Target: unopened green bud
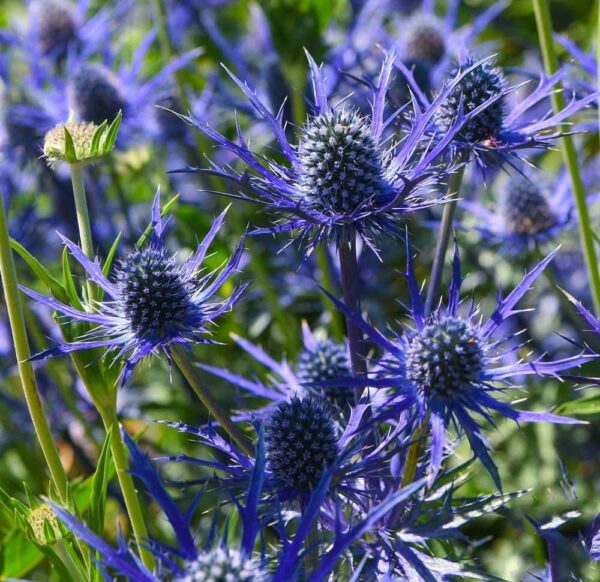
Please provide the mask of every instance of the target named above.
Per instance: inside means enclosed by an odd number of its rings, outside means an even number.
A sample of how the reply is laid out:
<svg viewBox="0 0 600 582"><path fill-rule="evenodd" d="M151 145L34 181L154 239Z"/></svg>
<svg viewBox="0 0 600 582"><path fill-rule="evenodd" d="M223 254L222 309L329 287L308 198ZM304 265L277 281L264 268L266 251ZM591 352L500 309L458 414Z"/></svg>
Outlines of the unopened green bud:
<svg viewBox="0 0 600 582"><path fill-rule="evenodd" d="M56 515L50 506L43 504L31 510L28 520L35 541L40 545L50 545L59 541L62 539L62 533Z"/></svg>
<svg viewBox="0 0 600 582"><path fill-rule="evenodd" d="M85 164L95 162L110 152L114 146L121 120L121 112L109 126L106 121L99 126L89 122L76 121L71 119L65 123L59 124L46 133L44 144L44 155L51 166L63 161L72 164Z"/></svg>

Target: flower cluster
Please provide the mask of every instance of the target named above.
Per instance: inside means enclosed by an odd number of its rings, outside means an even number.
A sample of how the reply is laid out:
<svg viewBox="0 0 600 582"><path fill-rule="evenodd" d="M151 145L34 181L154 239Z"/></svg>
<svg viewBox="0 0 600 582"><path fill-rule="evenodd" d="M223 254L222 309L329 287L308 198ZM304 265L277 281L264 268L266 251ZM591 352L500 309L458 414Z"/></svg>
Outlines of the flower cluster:
<svg viewBox="0 0 600 582"><path fill-rule="evenodd" d="M452 579L598 580L599 524L595 502L600 321L598 94L596 61L562 33L585 34L585 22L553 36L544 0L535 0L539 43L505 0L474 3L457 0L348 0L343 2L154 0L151 11L138 0L31 0L21 15L10 3L0 27L0 389L0 579L106 580L194 582L445 582ZM519 46L504 30L519 25ZM565 7L576 21L587 9Z"/></svg>

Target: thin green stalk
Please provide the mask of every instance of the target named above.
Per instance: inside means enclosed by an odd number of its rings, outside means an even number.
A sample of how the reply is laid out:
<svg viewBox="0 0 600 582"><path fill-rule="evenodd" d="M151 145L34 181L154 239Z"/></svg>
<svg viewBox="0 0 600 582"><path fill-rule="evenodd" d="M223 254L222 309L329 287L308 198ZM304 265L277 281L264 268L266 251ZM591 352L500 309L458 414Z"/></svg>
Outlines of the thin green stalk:
<svg viewBox="0 0 600 582"><path fill-rule="evenodd" d="M464 173L465 167L463 164L456 172L451 175L448 183L447 194L453 198L444 205L443 214L438 237L436 245L430 280L428 287L425 308L426 317L431 311L441 283L443 272L446 254L448 247L455 213L458 201L458 194Z"/></svg>
<svg viewBox="0 0 600 582"><path fill-rule="evenodd" d="M80 240L82 250L89 259L94 260L94 250L90 220L84 183L83 167L79 164L71 164L70 166L72 185L73 189ZM95 287L91 280L87 279L88 300L91 302L95 299Z"/></svg>
<svg viewBox="0 0 600 582"><path fill-rule="evenodd" d="M68 499L68 481L42 405L32 364L29 360L31 354L27 337L25 321L18 291L16 274L10 242L2 193L0 193L0 272L13 340L20 378L25 398L33 423L37 438L40 444L54 484L62 502L66 503Z"/></svg>
<svg viewBox="0 0 600 582"><path fill-rule="evenodd" d="M586 264L596 315L600 315L600 271L596 251L594 244L592 227L586 199L586 195L579 168L576 149L571 135L564 135L561 141L561 151L570 176L578 217L579 231L584 259ZM558 71L558 63L554 47L552 21L547 0L532 0L534 9L540 45L546 71L550 75ZM551 97L555 113L561 110L565 107L565 99L562 91L554 91Z"/></svg>
<svg viewBox="0 0 600 582"><path fill-rule="evenodd" d="M173 360L180 371L194 391L200 400L214 418L246 455L250 456L254 456L254 448L250 440L236 425L231 419L230 416L213 397L203 384L198 376L196 369L185 352L180 346L172 347L170 351Z"/></svg>
<svg viewBox="0 0 600 582"><path fill-rule="evenodd" d="M417 428L414 434L414 438L407 454L407 457L401 481L401 486L404 487L412 483L415 477L418 461L429 430L429 415L428 415Z"/></svg>
<svg viewBox="0 0 600 582"><path fill-rule="evenodd" d="M115 411L100 410L106 432L111 435L110 445L112 457L116 470L119 483L123 496L131 525L141 559L146 567L152 570L154 565L154 560L152 554L146 547L148 535L139 498L130 472L126 449L118 424Z"/></svg>

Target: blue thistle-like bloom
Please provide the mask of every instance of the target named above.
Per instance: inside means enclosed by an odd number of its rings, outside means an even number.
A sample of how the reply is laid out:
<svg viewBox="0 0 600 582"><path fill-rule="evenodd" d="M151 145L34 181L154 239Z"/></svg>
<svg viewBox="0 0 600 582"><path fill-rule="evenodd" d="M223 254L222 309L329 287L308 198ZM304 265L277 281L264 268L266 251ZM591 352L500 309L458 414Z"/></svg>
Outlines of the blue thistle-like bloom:
<svg viewBox="0 0 600 582"><path fill-rule="evenodd" d="M516 253L524 249L533 250L537 245L554 239L560 233L571 226L576 215L574 199L571 190L568 175L560 175L553 183L539 170L527 169L525 173L515 172L501 185L494 206L490 207L477 200L462 201L461 205L476 218L475 228L490 242L501 245L502 250L512 253ZM590 204L597 198L597 194L588 197Z"/></svg>
<svg viewBox="0 0 600 582"><path fill-rule="evenodd" d="M498 95L501 97L484 109L468 123L464 125L456 139L467 142L481 142L487 140L493 140L502 127L505 111L505 101L504 92L506 88L506 80L501 69L495 66L491 60L473 68L476 63L473 59L469 59L449 71L449 78L453 78L467 69L472 69L448 96L438 111L436 116L438 124L444 132L450 128L460 113L461 108L464 113L469 113Z"/></svg>
<svg viewBox="0 0 600 582"><path fill-rule="evenodd" d="M232 335L234 342L259 363L268 369L270 381L268 385L256 379L248 379L223 368L201 364L204 370L240 388L250 395L268 400L266 407L251 414L262 417L269 413L275 405L286 402L293 396L310 396L323 398L341 412L347 411L354 398L352 386L345 382L351 375L350 357L347 345L328 339L317 339L306 323L302 324L303 347L295 363L291 363L286 360L277 361L258 346L236 335Z"/></svg>
<svg viewBox="0 0 600 582"><path fill-rule="evenodd" d="M188 562L183 574L174 578L174 582L268 582L268 576L257 559L249 558L237 549L219 546L211 550L200 554L194 561Z"/></svg>
<svg viewBox="0 0 600 582"><path fill-rule="evenodd" d="M399 111L386 114L386 101L395 55L387 54L373 92L371 114L365 116L345 103L334 107L327 100L327 88L322 69L308 55L314 91L313 113L299 131L297 146L289 142L282 119L282 111L273 116L252 88L231 74L233 79L272 130L286 163L281 163L252 152L238 123L237 142L232 141L211 127L206 121L188 117L184 118L224 149L235 154L248 168L239 174L229 164L221 166L213 162L210 169L187 168L192 172L200 172L218 176L234 184L238 193L231 196L261 204L275 216L275 224L267 228L254 230L254 234L295 231L309 253L320 242L329 240L340 241L357 234L375 251L373 239L381 233L402 237L404 232L400 225L414 212L433 205L441 201L425 197L425 191L441 179L443 172L436 163L469 116L457 120L446 136L433 146L427 136L434 126L434 115L459 81L460 76L449 84L432 103L422 110L417 102L414 121L406 138L397 143L387 131Z"/></svg>
<svg viewBox="0 0 600 582"><path fill-rule="evenodd" d="M79 247L67 239L63 238L65 244L93 282L100 287L110 299L88 305L88 311L80 310L26 288L21 289L29 296L74 321L86 322L95 326L84 336L73 342L65 343L36 355L36 359L95 348L104 348L117 359L124 358L122 381L126 380L135 366L145 357L162 353L169 357L169 346L215 343L209 338L209 328L217 318L230 309L239 298L246 285L239 286L228 298L221 300L215 298L216 293L237 269L243 252L243 241L238 246L231 258L221 271L198 275L209 246L221 227L226 210L218 217L192 257L179 265L166 249L164 240L165 226L160 214L160 197L158 191L152 209L152 232L146 245L133 250L122 259L111 280L104 275L98 261L89 260Z"/></svg>
<svg viewBox="0 0 600 582"><path fill-rule="evenodd" d="M411 313L415 328L388 338L347 309L344 304L332 297L339 309L351 316L372 341L384 350L384 354L369 380L355 379L354 384L387 389L373 415L382 419L407 409L407 398L414 398L419 419L427 419L431 434L429 481L433 480L440 468L449 428L454 427L466 435L476 456L481 459L497 486L501 487L498 472L488 452L489 445L473 415L478 415L493 424L492 414L496 413L518 422L546 422L571 424L579 421L545 412L528 412L519 410L494 395L503 394L513 387L513 379L528 375L559 377L559 373L580 366L594 356L586 353L554 361L504 361L504 351L514 351L514 347L505 344L514 337L496 337L497 330L507 319L519 312L515 307L557 252L552 253L527 274L511 293L504 298L500 296L496 308L486 321L472 303L465 314L460 311L460 289L462 281L458 249L456 245L447 306L442 304L430 315L425 314L423 301L412 267L411 250L407 250L408 262L406 277L411 299ZM393 399L394 392L401 400L396 405Z"/></svg>
<svg viewBox="0 0 600 582"><path fill-rule="evenodd" d="M265 443L267 460L271 473L280 486L285 487L305 493L318 484L326 468L336 460L338 452L335 423L330 409L316 399L293 397L289 401L280 403L271 414L265 424Z"/></svg>
<svg viewBox="0 0 600 582"><path fill-rule="evenodd" d="M46 1L37 1L30 4L31 25L37 38L38 48L41 54L59 60L66 57L69 47L77 41L79 32L79 25L74 4L65 0L48 0Z"/></svg>
<svg viewBox="0 0 600 582"><path fill-rule="evenodd" d="M403 41L407 58L423 60L435 65L439 63L445 55L447 48L446 43L448 39L444 35L445 33L444 22L439 18L433 14L429 14L417 12L406 21L403 33Z"/></svg>
<svg viewBox="0 0 600 582"><path fill-rule="evenodd" d="M514 165L515 160L522 157L521 150L528 149L548 150L563 134L562 124L597 99L597 94L588 95L580 99L573 97L561 111L554 113L550 110L550 105L545 105L566 73L564 68L549 77L542 75L537 87L515 105L508 106L508 98L519 86L508 86L501 69L494 64L492 57L476 62L470 58L461 61L450 72L448 79L455 79L460 72L460 79L436 113L439 131L443 134L464 116L470 117L462 126L455 139L451 150L453 158L461 155L469 159L474 157L481 168L506 163ZM425 104L429 103L428 97L421 91L408 70L400 64L415 93ZM547 113L541 116L536 108L547 107Z"/></svg>

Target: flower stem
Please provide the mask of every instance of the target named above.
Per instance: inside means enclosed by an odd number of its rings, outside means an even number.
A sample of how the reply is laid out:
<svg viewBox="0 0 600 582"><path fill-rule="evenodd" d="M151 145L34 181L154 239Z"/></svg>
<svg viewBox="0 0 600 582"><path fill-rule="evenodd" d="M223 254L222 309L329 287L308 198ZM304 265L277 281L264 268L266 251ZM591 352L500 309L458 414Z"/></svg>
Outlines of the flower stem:
<svg viewBox="0 0 600 582"><path fill-rule="evenodd" d="M592 227L583 184L577 158L577 154L572 136L564 135L561 141L561 149L570 177L577 210L579 230L582 249L592 293L592 297L596 314L600 316L600 271L596 251L594 244ZM546 71L550 75L558 71L558 62L554 48L552 20L548 5L547 0L532 0L534 9L540 45ZM565 99L563 93L558 90L553 92L551 96L553 107L556 113L565 107Z"/></svg>
<svg viewBox="0 0 600 582"><path fill-rule="evenodd" d="M200 380L195 368L180 345L170 349L171 356L178 368L203 404L214 418L246 455L250 456L254 456L254 448L251 442L235 424L230 417L216 401Z"/></svg>
<svg viewBox="0 0 600 582"><path fill-rule="evenodd" d="M146 567L152 570L154 563L153 555L146 547L148 535L139 498L134 485L133 479L129 471L129 467L125 445L122 439L114 409L110 411L105 410L101 411L103 423L106 431L110 436L111 453L116 470L121 491L123 495L128 515L141 559Z"/></svg>
<svg viewBox="0 0 600 582"><path fill-rule="evenodd" d="M68 481L42 405L32 364L29 360L31 354L27 337L25 321L18 291L16 274L10 242L2 193L0 193L0 271L18 367L21 382L25 398L38 440L42 450L54 484L62 502L66 503L68 499Z"/></svg>
<svg viewBox="0 0 600 582"><path fill-rule="evenodd" d="M354 235L343 239L339 246L339 255L344 301L347 308L359 316L361 310L359 274L356 247L356 240ZM346 328L349 345L352 370L354 375L366 375L366 349L363 332L354 322L351 318L346 316ZM359 402L362 395L361 387L356 387L354 391L355 403Z"/></svg>
<svg viewBox="0 0 600 582"><path fill-rule="evenodd" d="M73 189L80 240L82 249L85 254L90 260L94 260L94 250L90 220L84 183L83 169L80 164L71 164L70 166L72 185ZM87 284L88 300L91 304L95 297L95 288L93 283L88 279Z"/></svg>
<svg viewBox="0 0 600 582"><path fill-rule="evenodd" d="M451 175L448 184L447 192L452 198L444 207L440 229L436 245L429 285L428 286L425 307L425 316L429 315L433 306L442 278L443 270L455 213L458 201L458 194L464 173L465 166L461 165L457 171Z"/></svg>
<svg viewBox="0 0 600 582"><path fill-rule="evenodd" d="M312 573L316 571L319 565L319 552L318 548L319 541L318 520L314 519L304 543L305 548L304 561L304 579L309 580Z"/></svg>
<svg viewBox="0 0 600 582"><path fill-rule="evenodd" d="M416 474L416 470L418 462L429 428L429 415L427 415L417 428L414 434L414 439L409 449L401 481L401 486L405 487L413 482Z"/></svg>

